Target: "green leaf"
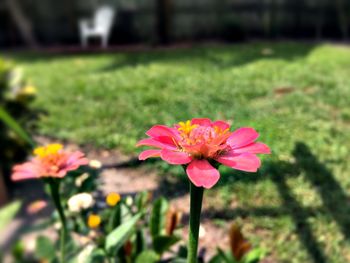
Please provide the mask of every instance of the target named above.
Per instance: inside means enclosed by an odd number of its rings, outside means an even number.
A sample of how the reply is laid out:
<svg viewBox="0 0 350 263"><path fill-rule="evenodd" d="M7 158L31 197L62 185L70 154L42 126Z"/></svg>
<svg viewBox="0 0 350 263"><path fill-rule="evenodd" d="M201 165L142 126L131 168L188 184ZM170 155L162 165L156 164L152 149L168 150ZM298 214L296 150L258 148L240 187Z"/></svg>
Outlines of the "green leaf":
<svg viewBox="0 0 350 263"><path fill-rule="evenodd" d="M23 140L27 142L30 145L34 147L35 145L34 141L32 139L25 131L15 119L10 115L8 113L3 107L0 107L0 120L1 120L11 129Z"/></svg>
<svg viewBox="0 0 350 263"><path fill-rule="evenodd" d="M234 263L237 261L232 257L230 252L225 253L222 249L218 248L217 249L218 254L217 255L223 260L222 262L230 263Z"/></svg>
<svg viewBox="0 0 350 263"><path fill-rule="evenodd" d="M159 256L155 251L151 250L145 250L147 251L143 251L136 259L135 263L154 263L158 262L159 258Z"/></svg>
<svg viewBox="0 0 350 263"><path fill-rule="evenodd" d="M172 263L187 263L187 260L183 258L176 258L170 261Z"/></svg>
<svg viewBox="0 0 350 263"><path fill-rule="evenodd" d="M11 253L14 259L15 259L19 262L23 262L23 260L25 253L25 245L23 241L24 240L18 240L11 249ZM1 259L0 262L2 262Z"/></svg>
<svg viewBox="0 0 350 263"><path fill-rule="evenodd" d="M159 254L161 254L168 250L169 248L180 240L180 238L176 236L167 236L163 235L165 236L158 236L153 239L153 246L155 251Z"/></svg>
<svg viewBox="0 0 350 263"><path fill-rule="evenodd" d="M238 261L233 257L231 252L230 251L226 251L226 252L219 248L217 248L217 254L212 257L209 261L208 263L235 263L244 262L242 261Z"/></svg>
<svg viewBox="0 0 350 263"><path fill-rule="evenodd" d="M121 202L120 204L121 208L121 223L123 223L128 221L132 218L132 214L133 215L131 210L130 207L128 207L125 203Z"/></svg>
<svg viewBox="0 0 350 263"><path fill-rule="evenodd" d="M167 211L168 207L168 203L165 198L161 197L162 198L157 199L154 203L151 216L150 225L150 231L153 238L160 235L164 232L165 219L165 215Z"/></svg>
<svg viewBox="0 0 350 263"><path fill-rule="evenodd" d="M244 263L256 263L258 262L265 257L266 253L266 251L264 249L260 248L256 248L252 250L244 257Z"/></svg>
<svg viewBox="0 0 350 263"><path fill-rule="evenodd" d="M177 254L178 258L187 258L188 252L187 247L183 245L180 245L178 249L178 250Z"/></svg>
<svg viewBox="0 0 350 263"><path fill-rule="evenodd" d="M140 192L136 197L135 200L138 210L139 211L146 207L148 200L148 195L149 195L147 191L142 191L144 192Z"/></svg>
<svg viewBox="0 0 350 263"><path fill-rule="evenodd" d="M109 252L113 249L117 251L118 250L119 250L131 235L133 233L134 227L137 222L140 218L142 214L137 214L127 221L115 229L109 234L108 234L106 238L105 249Z"/></svg>
<svg viewBox="0 0 350 263"><path fill-rule="evenodd" d="M107 261L105 260L107 256L105 252L101 249L97 249L93 251L93 252L87 260L87 262L85 263L104 263Z"/></svg>
<svg viewBox="0 0 350 263"><path fill-rule="evenodd" d="M95 246L91 244L86 246L79 252L79 253L72 262L73 263L77 263L81 262L88 263L103 263L105 262L106 254L103 250L95 247Z"/></svg>
<svg viewBox="0 0 350 263"><path fill-rule="evenodd" d="M122 216L121 203L118 203L117 205L112 208L112 210L108 223L107 228L108 233L117 227L121 224Z"/></svg>
<svg viewBox="0 0 350 263"><path fill-rule="evenodd" d="M13 202L0 209L0 231L6 227L16 215L18 212L21 206L21 202L20 201L17 201Z"/></svg>
<svg viewBox="0 0 350 263"><path fill-rule="evenodd" d="M82 263L80 262L89 263L105 263L106 261L107 256L104 250L103 249L94 247L95 246L91 244L86 246L75 256L70 261L69 259L68 263Z"/></svg>
<svg viewBox="0 0 350 263"><path fill-rule="evenodd" d="M136 254L138 254L142 253L142 251L146 250L147 246L146 241L144 230L142 228L138 230L137 229L136 238Z"/></svg>
<svg viewBox="0 0 350 263"><path fill-rule="evenodd" d="M36 243L35 254L38 259L44 259L50 261L52 261L56 256L56 250L51 240L48 238L44 236L39 236L36 241Z"/></svg>
<svg viewBox="0 0 350 263"><path fill-rule="evenodd" d="M217 254L211 258L208 263L224 263L225 261L220 254Z"/></svg>

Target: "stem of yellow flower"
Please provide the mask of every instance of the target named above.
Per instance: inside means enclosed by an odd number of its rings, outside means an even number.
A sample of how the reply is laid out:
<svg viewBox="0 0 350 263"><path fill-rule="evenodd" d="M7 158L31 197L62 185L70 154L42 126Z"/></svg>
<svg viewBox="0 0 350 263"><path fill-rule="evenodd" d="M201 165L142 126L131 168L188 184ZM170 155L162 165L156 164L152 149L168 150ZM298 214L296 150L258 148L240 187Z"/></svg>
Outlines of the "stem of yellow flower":
<svg viewBox="0 0 350 263"><path fill-rule="evenodd" d="M198 247L199 230L200 224L200 217L201 213L202 203L204 188L202 187L196 187L191 181L190 184L190 208L189 231L188 253L187 262L188 263L197 263L198 261L197 253Z"/></svg>
<svg viewBox="0 0 350 263"><path fill-rule="evenodd" d="M107 227L109 232L110 232L120 225L121 221L121 207L119 202L117 205L112 208L112 212L110 217L108 223Z"/></svg>
<svg viewBox="0 0 350 263"><path fill-rule="evenodd" d="M66 222L66 220L63 208L61 203L59 191L59 183L61 183L57 180L53 179L50 178L49 183L51 195L52 199L57 210L60 218L61 223L60 244L60 262L63 263L65 262L65 241L67 233Z"/></svg>

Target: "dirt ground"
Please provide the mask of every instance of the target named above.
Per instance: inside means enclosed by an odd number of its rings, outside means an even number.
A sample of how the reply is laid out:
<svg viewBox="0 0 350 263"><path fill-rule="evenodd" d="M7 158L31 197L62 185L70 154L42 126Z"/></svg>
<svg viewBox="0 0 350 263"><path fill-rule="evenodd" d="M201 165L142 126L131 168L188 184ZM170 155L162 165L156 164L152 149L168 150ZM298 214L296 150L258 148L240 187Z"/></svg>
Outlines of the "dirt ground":
<svg viewBox="0 0 350 263"><path fill-rule="evenodd" d="M100 176L100 184L99 189L104 196L110 192L117 192L123 196L133 195L138 192L146 190L152 192L155 197L161 194L167 195L171 192L170 205L183 213L182 222L184 226L182 233L185 241L187 238L187 229L189 206L189 198L188 189L167 189L167 185L163 181L160 175L156 172L138 162L136 156L127 156L122 154L116 150L111 151L101 150L97 151L89 148L80 149L88 155L89 160L99 160L102 164ZM47 219L52 211L52 207L49 206L39 213L35 215L30 215L27 213L24 205L23 209L7 229L0 234L0 250L8 252L13 242L21 236L29 250L33 250L35 246L35 238L40 233L48 236L52 238L56 238L55 230L48 228L40 229L40 231L28 234L25 233L27 228L34 226ZM228 231L227 227L219 227L210 220L206 218L202 220L201 226L199 251L207 260L215 251L217 246L224 248L228 248ZM15 187L14 196L24 200L24 204L28 204L35 200L41 199L45 196L41 182L29 182L18 183ZM208 202L204 198L203 205L203 210L210 209ZM66 146L72 149L79 149L75 144L70 144ZM39 138L40 142L45 144L50 141L43 138ZM274 262L266 258L265 263ZM8 258L5 262L11 262Z"/></svg>

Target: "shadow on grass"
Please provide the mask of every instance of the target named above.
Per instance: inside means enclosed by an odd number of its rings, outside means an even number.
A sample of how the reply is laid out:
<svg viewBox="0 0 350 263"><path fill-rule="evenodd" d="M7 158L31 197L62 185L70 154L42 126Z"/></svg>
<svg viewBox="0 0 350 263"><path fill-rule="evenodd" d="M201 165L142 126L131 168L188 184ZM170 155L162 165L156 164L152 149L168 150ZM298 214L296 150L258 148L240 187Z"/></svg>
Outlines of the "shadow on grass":
<svg viewBox="0 0 350 263"><path fill-rule="evenodd" d="M291 61L306 56L315 48L320 45L308 43L288 42L272 43L274 42L255 42L251 43L228 45L224 44L204 45L197 45L186 48L173 49L167 50L154 48L156 49L137 50L132 52L125 51L94 53L69 52L65 53L26 52L10 53L8 55L17 62L28 63L28 62L57 61L73 57L80 58L99 56L107 56L111 59L109 63L97 69L98 72L107 72L122 69L126 67L145 66L155 63L177 63L181 64L186 63L200 68L207 67L210 69L223 69L240 66L262 59L279 59Z"/></svg>
<svg viewBox="0 0 350 263"><path fill-rule="evenodd" d="M313 44L304 44L288 42L283 43L261 43L229 45L223 45L207 47L195 47L183 50L159 51L158 50L139 53L129 53L118 56L109 64L99 69L99 71L106 72L121 69L125 67L146 66L152 63L180 63L185 62L194 63L198 62L196 66L201 67L207 65L211 68L223 69L227 68L240 66L262 59L274 59L293 60L307 55L317 46Z"/></svg>
<svg viewBox="0 0 350 263"><path fill-rule="evenodd" d="M301 244L307 251L311 259L316 263L329 262L313 231L308 219L319 214L325 214L331 217L338 225L346 239L350 240L350 209L349 198L334 177L332 173L312 152L305 143L297 142L293 151L293 155L295 159L295 163L291 163L284 161L278 161L266 162L262 171L259 173L249 175L238 172L223 173L221 179L220 185L231 184L239 181L245 183L252 183L262 180L271 180L276 186L283 205L279 207L268 206L249 208L224 208L204 210L202 214L202 219L213 218L232 220L238 217L267 217L276 218L284 216L289 216L293 221L295 227L295 231L299 238ZM319 207L306 207L299 203L288 184L287 183L287 178L293 176L298 176L303 173L305 177L318 192L322 200L323 206ZM162 176L160 187L165 189L171 193L177 189L187 189L188 185L187 178L182 176L175 184ZM169 194L170 199L175 195Z"/></svg>

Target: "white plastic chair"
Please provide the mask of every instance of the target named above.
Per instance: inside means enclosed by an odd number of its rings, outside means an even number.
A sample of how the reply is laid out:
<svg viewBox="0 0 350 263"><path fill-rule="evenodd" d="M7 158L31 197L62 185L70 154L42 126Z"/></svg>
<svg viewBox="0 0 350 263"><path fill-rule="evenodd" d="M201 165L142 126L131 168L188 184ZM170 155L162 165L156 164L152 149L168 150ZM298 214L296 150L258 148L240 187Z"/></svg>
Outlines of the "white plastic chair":
<svg viewBox="0 0 350 263"><path fill-rule="evenodd" d="M82 19L79 21L81 41L83 48L87 47L88 43L88 39L91 37L100 37L101 39L102 47L105 48L107 47L109 37L113 23L115 12L113 8L109 6L100 6L96 11L94 15L93 19Z"/></svg>

